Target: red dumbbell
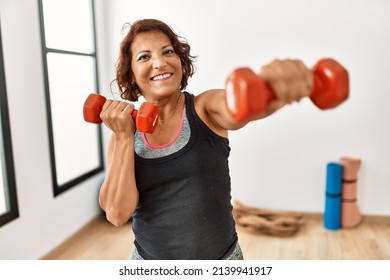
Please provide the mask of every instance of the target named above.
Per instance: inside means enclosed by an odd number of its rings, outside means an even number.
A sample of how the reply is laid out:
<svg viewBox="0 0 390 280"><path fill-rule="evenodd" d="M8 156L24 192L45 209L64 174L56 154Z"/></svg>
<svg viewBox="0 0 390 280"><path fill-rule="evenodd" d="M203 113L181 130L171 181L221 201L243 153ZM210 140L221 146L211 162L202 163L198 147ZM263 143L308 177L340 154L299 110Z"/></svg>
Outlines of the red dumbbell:
<svg viewBox="0 0 390 280"><path fill-rule="evenodd" d="M268 85L257 75L250 68L238 68L229 76L226 82L226 99L228 107L234 118L239 122L246 120L252 115L262 113L270 102L276 98ZM349 76L347 70L335 60L331 59L320 59L313 68L314 82L310 98L315 105L321 109L328 109L336 107L347 99L349 94Z"/></svg>
<svg viewBox="0 0 390 280"><path fill-rule="evenodd" d="M132 110L132 117L136 125L138 131L143 132L149 133L153 133L157 125L158 119L158 107L154 104L150 102L143 102L138 110ZM90 94L86 100L83 107L84 121L97 124L101 124L102 122L100 115L103 106L107 99L103 96L98 94Z"/></svg>

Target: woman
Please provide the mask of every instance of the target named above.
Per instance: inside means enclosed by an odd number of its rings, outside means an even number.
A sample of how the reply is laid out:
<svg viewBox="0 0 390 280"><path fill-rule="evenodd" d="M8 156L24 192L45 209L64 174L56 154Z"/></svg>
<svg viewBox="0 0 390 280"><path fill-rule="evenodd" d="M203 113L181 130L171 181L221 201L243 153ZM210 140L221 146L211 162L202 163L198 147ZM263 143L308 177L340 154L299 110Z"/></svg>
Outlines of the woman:
<svg viewBox="0 0 390 280"><path fill-rule="evenodd" d="M249 121L266 117L285 105L309 95L313 78L310 71L299 61L275 61L262 69L259 75L269 83L277 96L276 100L269 105L264 113L254 116L244 122L238 123L231 115L226 105L224 89L208 90L195 96L183 90L194 71L193 62L194 57L190 55L190 46L182 38L178 37L168 25L158 20L148 19L135 22L121 44L120 55L117 65L117 75L115 80L124 99L135 102L141 94L146 101L155 103L159 108L159 119L157 128L153 134L146 134L136 131L131 115L134 104L107 99L100 117L112 132L108 148L108 164L106 176L100 191L99 202L109 221L116 226L124 225L132 216L135 237L133 259L243 259L239 245L232 215L231 194L228 160L230 150L228 136L228 130L236 130L246 125Z"/></svg>

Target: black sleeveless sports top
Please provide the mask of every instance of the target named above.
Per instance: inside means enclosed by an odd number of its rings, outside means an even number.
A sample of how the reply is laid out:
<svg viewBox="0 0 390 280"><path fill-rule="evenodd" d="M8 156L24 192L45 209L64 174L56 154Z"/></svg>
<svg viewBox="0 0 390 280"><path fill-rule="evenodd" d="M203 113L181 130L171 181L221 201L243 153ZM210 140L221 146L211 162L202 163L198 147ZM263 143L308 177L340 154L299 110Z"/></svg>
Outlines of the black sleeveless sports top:
<svg viewBox="0 0 390 280"><path fill-rule="evenodd" d="M162 259L220 259L231 253L237 241L235 223L232 216L231 189L228 161L230 151L229 140L214 133L203 122L196 113L194 106L194 95L185 92L186 108L186 115L191 129L188 143L182 148L172 154L163 157L150 159L141 157L135 154L135 170L137 185L139 193L139 202L133 217L133 231L135 235L134 243L140 255L145 259L155 260Z"/></svg>

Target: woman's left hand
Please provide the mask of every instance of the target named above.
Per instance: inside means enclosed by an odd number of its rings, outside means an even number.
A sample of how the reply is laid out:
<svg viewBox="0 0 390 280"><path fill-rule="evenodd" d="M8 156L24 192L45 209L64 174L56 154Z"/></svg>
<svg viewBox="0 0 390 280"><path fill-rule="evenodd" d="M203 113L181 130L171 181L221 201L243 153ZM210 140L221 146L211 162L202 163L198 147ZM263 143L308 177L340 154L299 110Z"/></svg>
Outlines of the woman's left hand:
<svg viewBox="0 0 390 280"><path fill-rule="evenodd" d="M313 74L311 70L307 68L301 60L294 60L289 59L285 60L274 60L269 64L262 67L259 76L265 81L266 81L275 96L275 100L270 103L267 111L275 111L285 105L300 101L302 98L310 96L313 85Z"/></svg>

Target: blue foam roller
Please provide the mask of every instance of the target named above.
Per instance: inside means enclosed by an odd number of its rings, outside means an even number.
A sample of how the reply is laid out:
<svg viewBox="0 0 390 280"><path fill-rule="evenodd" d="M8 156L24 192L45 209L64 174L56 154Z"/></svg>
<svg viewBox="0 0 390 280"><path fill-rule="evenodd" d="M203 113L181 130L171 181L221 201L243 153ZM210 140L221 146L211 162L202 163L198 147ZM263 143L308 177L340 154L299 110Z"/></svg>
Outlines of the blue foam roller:
<svg viewBox="0 0 390 280"><path fill-rule="evenodd" d="M341 203L342 181L342 174L343 168L341 163L327 163L326 182L325 210L324 217L324 227L330 230L336 230L340 228L341 224Z"/></svg>

